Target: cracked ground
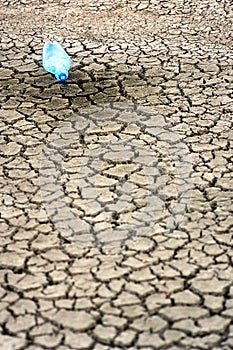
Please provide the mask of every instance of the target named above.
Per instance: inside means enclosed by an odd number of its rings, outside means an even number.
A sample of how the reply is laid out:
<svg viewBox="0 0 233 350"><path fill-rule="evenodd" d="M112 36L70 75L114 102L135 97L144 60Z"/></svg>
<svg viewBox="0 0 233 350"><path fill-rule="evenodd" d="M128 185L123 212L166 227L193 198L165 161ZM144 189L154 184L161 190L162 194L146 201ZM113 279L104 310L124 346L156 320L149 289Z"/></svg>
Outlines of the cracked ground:
<svg viewBox="0 0 233 350"><path fill-rule="evenodd" d="M233 72L232 28L233 6L230 0L149 0L135 1L113 0L34 0L2 1L0 11L1 42L0 47L0 192L0 350L39 350L43 349L70 350L153 350L158 349L181 350L209 349L214 350L229 350L233 348L233 196L232 155L233 137L232 124L233 102L232 98ZM41 57L44 41L55 40L62 44L72 59L72 66L67 83L61 84L41 67Z"/></svg>

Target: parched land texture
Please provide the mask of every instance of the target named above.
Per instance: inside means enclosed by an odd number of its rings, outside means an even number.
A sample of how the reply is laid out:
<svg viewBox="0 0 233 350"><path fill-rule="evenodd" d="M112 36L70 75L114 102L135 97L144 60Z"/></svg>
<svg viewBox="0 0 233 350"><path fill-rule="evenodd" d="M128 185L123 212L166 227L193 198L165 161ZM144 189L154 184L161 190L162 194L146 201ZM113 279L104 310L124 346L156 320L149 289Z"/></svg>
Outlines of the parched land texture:
<svg viewBox="0 0 233 350"><path fill-rule="evenodd" d="M233 348L233 137L233 5L231 0L41 0L1 0L0 17L0 350L166 350L229 350ZM63 85L42 69L41 56L44 42L56 39L73 59L68 80Z"/></svg>

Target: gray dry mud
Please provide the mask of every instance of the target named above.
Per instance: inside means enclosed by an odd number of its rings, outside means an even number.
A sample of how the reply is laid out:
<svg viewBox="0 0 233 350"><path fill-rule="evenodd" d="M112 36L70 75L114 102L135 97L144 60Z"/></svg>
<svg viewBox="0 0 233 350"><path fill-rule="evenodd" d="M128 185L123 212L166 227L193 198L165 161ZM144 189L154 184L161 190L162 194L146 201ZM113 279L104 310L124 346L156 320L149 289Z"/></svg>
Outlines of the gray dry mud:
<svg viewBox="0 0 233 350"><path fill-rule="evenodd" d="M232 26L233 8L231 1L144 0L140 1L63 0L1 1L0 13L1 47L0 56L0 186L1 192L0 213L0 350L121 350L197 350L230 350L233 346L233 273L232 233L233 229L232 122L233 102L232 98L233 72ZM56 40L63 44L73 60L68 82L62 85L41 68L41 53L45 40Z"/></svg>

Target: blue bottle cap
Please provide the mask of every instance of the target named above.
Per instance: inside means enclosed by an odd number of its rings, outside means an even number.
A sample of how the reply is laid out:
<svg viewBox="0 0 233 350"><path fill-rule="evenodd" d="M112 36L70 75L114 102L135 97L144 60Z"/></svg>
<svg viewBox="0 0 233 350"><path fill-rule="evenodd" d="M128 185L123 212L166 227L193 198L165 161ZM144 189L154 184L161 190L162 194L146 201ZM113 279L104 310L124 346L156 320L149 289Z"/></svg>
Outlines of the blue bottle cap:
<svg viewBox="0 0 233 350"><path fill-rule="evenodd" d="M63 73L61 73L58 75L58 79L62 82L63 82L68 78L67 74Z"/></svg>

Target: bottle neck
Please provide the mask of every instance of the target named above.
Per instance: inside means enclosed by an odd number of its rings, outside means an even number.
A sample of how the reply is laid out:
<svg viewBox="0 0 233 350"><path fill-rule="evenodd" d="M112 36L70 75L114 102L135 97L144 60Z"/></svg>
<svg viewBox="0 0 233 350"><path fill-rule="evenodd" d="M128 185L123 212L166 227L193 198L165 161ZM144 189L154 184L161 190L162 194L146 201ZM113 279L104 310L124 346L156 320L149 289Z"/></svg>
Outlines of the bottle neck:
<svg viewBox="0 0 233 350"><path fill-rule="evenodd" d="M60 65L56 67L56 69L55 76L57 80L61 81L65 81L68 77L68 72L65 66L64 65Z"/></svg>

